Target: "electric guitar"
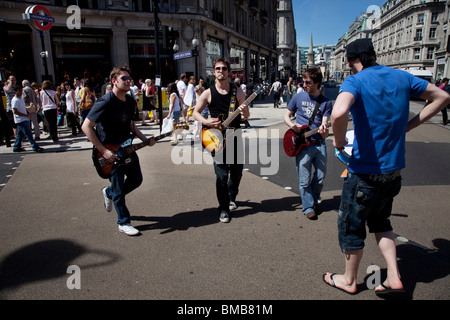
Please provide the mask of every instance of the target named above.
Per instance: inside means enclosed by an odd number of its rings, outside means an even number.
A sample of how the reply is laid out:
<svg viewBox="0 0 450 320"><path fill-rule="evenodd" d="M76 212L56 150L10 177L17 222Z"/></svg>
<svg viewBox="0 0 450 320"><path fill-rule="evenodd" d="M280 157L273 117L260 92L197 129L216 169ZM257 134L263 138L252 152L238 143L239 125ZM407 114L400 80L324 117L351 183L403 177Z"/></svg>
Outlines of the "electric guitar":
<svg viewBox="0 0 450 320"><path fill-rule="evenodd" d="M92 153L92 159L97 172L101 178L107 179L111 177L113 169L123 165L129 164L132 160L130 156L132 154L138 150L150 144L151 140L152 139L148 139L140 143L132 145L132 141L135 135L130 135L123 143L118 145L112 144L105 144L104 146L109 150L116 154L118 156L112 161L108 161L103 158L103 154L94 147ZM170 131L152 138L158 141L170 135L174 132ZM182 129L190 130L188 125L180 125L174 127L174 131Z"/></svg>
<svg viewBox="0 0 450 320"><path fill-rule="evenodd" d="M306 125L301 127L301 131L297 132L290 128L285 134L283 140L283 145L285 153L290 157L293 157L299 154L302 149L312 144L308 138L315 134L319 131L319 127L308 131L309 127ZM331 127L331 122L327 122L327 128Z"/></svg>
<svg viewBox="0 0 450 320"><path fill-rule="evenodd" d="M213 128L204 126L202 129L202 144L205 149L213 154L221 152L225 149L226 142L225 133L226 130L234 119L239 115L241 110L237 108L234 112L230 114L226 120L222 121L225 115L220 115L219 118L221 120L221 124L217 128ZM267 84L264 84L263 86L251 94L242 104L248 105L260 94L268 90L271 87Z"/></svg>

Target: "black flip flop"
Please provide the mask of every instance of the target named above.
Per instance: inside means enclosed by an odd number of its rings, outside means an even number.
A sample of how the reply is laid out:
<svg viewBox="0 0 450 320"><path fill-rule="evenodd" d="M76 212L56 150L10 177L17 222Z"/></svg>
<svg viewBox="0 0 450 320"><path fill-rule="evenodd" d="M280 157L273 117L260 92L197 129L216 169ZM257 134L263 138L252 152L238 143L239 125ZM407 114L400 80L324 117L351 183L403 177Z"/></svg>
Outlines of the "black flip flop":
<svg viewBox="0 0 450 320"><path fill-rule="evenodd" d="M402 295L406 293L407 292L403 289L393 289L384 285L385 284L381 284L381 286L385 289L381 290L375 291L376 295L381 297L394 296Z"/></svg>
<svg viewBox="0 0 450 320"><path fill-rule="evenodd" d="M350 295L355 295L359 292L354 292L354 293L346 291L346 290L339 288L336 286L334 281L333 278L336 274L337 273L334 273L330 275L330 278L331 284L329 283L325 280L326 274L323 274L323 281L328 285L341 291L346 293Z"/></svg>

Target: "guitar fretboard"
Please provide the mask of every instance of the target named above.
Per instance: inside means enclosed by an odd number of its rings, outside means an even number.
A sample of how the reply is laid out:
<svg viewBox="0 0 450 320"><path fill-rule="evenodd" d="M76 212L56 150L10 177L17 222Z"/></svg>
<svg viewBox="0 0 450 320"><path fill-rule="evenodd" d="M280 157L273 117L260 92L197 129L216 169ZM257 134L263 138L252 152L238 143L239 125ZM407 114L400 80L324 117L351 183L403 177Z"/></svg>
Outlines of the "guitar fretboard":
<svg viewBox="0 0 450 320"><path fill-rule="evenodd" d="M307 138L315 134L319 131L319 127L314 129L313 129L309 131L304 134L305 138ZM328 122L326 126L327 126L327 128L331 127L331 122Z"/></svg>
<svg viewBox="0 0 450 320"><path fill-rule="evenodd" d="M252 93L243 103L243 104L248 105L261 93L265 91L270 87L268 86L264 86L263 88L259 89L255 92ZM222 123L223 128L224 127L228 127L230 124L239 114L241 110L237 109Z"/></svg>

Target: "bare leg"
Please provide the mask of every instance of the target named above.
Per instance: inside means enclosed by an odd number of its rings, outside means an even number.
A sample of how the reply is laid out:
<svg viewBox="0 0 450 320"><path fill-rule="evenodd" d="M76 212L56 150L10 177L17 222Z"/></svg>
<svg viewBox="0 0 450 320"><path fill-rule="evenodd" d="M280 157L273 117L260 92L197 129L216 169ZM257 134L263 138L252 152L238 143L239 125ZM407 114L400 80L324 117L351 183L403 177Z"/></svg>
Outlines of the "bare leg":
<svg viewBox="0 0 450 320"><path fill-rule="evenodd" d="M377 233L375 235L378 245L383 256L386 261L387 267L387 278L384 284L387 287L394 289L403 289L403 285L400 279L400 275L397 262L396 248L393 231ZM384 289L382 286L380 286L374 290L376 291Z"/></svg>
<svg viewBox="0 0 450 320"><path fill-rule="evenodd" d="M356 250L345 253L345 273L342 275L335 274L331 280L331 274L327 273L324 279L328 284L332 285L332 280L334 281L334 286L350 293L355 293L357 290L357 277L358 269L363 253L363 249L359 250Z"/></svg>

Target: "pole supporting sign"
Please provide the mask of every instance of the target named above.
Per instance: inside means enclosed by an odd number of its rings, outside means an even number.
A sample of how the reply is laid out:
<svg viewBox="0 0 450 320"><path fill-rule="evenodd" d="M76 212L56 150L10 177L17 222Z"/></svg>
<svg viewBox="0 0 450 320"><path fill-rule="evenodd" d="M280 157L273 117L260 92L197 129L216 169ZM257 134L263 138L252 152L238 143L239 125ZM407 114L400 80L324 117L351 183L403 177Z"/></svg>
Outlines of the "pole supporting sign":
<svg viewBox="0 0 450 320"><path fill-rule="evenodd" d="M39 31L47 31L51 29L52 25L55 21L55 18L53 18L47 8L41 5L35 5L27 7L26 11L22 14L23 20L26 20L30 26L32 28Z"/></svg>

